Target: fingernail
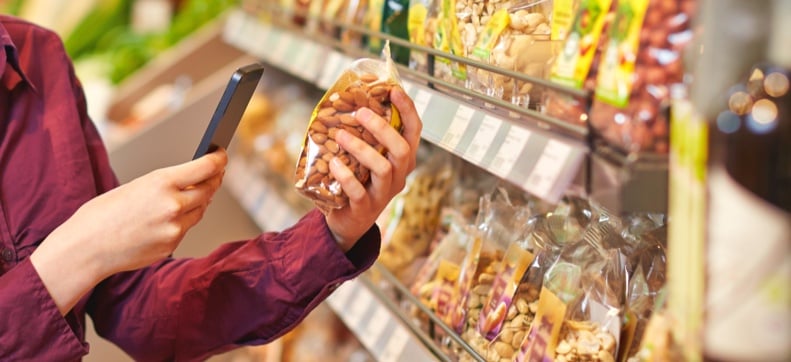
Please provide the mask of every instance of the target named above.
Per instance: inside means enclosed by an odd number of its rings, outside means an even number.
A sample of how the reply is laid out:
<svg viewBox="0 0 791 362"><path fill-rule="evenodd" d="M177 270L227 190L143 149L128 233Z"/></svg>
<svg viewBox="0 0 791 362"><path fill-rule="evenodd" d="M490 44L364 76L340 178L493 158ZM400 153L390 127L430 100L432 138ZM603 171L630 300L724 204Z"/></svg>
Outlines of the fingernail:
<svg viewBox="0 0 791 362"><path fill-rule="evenodd" d="M367 121L371 119L373 115L373 111L367 108L360 108L356 113L356 118L360 121L366 122Z"/></svg>

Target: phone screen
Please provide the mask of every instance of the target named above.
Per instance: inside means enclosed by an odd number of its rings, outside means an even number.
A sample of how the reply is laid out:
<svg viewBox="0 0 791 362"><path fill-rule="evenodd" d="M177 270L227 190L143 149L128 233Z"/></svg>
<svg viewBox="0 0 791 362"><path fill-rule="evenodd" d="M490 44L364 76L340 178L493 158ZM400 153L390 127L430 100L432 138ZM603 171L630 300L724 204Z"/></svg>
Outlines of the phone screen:
<svg viewBox="0 0 791 362"><path fill-rule="evenodd" d="M262 76L264 68L261 64L255 63L239 68L233 73L193 157L194 160L220 147L224 148L228 147L244 112Z"/></svg>

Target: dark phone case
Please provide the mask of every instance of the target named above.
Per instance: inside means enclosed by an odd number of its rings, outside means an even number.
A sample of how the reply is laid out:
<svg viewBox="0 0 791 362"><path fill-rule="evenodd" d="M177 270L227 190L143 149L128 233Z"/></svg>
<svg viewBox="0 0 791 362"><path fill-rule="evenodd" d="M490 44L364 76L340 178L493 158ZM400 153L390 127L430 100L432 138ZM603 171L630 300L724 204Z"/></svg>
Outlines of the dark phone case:
<svg viewBox="0 0 791 362"><path fill-rule="evenodd" d="M194 160L220 147L224 148L228 147L244 112L262 76L264 69L260 63L255 63L238 68L233 74L223 94L193 157Z"/></svg>

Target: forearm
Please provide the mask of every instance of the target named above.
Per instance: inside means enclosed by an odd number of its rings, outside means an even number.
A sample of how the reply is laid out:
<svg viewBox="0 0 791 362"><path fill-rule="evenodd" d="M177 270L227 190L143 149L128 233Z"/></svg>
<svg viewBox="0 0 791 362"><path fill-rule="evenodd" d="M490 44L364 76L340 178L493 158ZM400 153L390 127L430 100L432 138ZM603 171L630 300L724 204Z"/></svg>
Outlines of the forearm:
<svg viewBox="0 0 791 362"><path fill-rule="evenodd" d="M85 295L105 277L110 274L102 272L98 262L98 258L89 247L74 246L64 240L58 240L58 236L54 234L47 238L33 253L30 257L31 263L62 316L68 313L81 298Z"/></svg>
<svg viewBox="0 0 791 362"><path fill-rule="evenodd" d="M379 246L378 229L374 228L351 250L344 254L332 238L321 216L314 211L293 228L280 233L266 233L255 239L225 244L206 258L170 260L134 272L115 275L100 283L91 295L89 310L99 334L117 344L134 358L139 360L200 359L234 345L265 343L282 334L295 325L340 283L362 272L376 259Z"/></svg>

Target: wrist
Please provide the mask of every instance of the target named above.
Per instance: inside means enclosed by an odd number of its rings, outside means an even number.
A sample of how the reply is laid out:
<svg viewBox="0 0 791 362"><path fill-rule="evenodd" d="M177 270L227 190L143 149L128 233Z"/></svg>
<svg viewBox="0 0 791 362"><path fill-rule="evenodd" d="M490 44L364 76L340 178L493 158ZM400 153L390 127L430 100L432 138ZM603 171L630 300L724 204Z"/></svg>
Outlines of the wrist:
<svg viewBox="0 0 791 362"><path fill-rule="evenodd" d="M101 259L93 254L89 248L81 247L73 247L67 242L59 240L54 240L51 234L33 253L30 257L30 261L42 282L57 306L62 315L66 314L83 296L109 274L103 270Z"/></svg>

